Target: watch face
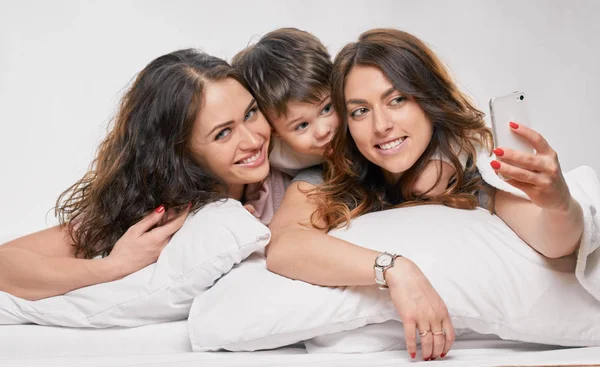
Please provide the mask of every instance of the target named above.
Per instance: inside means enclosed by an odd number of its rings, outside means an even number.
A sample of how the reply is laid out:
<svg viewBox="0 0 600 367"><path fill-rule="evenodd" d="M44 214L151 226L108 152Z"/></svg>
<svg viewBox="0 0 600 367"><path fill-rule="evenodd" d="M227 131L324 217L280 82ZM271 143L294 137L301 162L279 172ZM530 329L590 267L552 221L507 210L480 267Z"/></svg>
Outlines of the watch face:
<svg viewBox="0 0 600 367"><path fill-rule="evenodd" d="M391 265L393 259L391 255L387 254L381 254L377 259L377 265L381 267L386 267Z"/></svg>

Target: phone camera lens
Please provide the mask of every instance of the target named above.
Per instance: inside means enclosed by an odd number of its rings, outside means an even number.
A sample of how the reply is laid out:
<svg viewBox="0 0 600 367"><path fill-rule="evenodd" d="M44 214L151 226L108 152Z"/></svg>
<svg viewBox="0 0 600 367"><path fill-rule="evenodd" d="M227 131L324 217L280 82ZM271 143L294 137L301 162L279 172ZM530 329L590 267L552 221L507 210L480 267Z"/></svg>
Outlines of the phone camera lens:
<svg viewBox="0 0 600 367"><path fill-rule="evenodd" d="M524 100L524 96L522 95L521 94L519 98L522 102Z"/></svg>

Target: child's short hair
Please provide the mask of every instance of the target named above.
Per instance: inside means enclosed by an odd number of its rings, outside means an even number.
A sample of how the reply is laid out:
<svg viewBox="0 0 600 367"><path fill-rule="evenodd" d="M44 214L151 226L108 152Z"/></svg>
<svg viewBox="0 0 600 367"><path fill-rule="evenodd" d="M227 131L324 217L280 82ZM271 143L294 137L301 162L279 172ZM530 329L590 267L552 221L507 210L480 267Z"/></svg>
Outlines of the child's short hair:
<svg viewBox="0 0 600 367"><path fill-rule="evenodd" d="M332 63L331 58L325 46L313 34L294 28L280 28L265 35L256 43L239 52L232 60L232 66L239 70L245 78L260 108L264 111L274 111L276 116L287 115L286 105L290 101L313 103L319 102L325 95L330 93L330 76L332 69Z"/></svg>

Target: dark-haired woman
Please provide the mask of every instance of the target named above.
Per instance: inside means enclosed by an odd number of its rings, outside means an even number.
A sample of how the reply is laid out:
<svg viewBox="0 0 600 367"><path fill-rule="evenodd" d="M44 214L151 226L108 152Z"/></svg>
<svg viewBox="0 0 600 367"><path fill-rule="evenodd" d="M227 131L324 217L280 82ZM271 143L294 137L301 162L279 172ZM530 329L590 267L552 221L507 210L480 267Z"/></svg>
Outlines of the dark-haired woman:
<svg viewBox="0 0 600 367"><path fill-rule="evenodd" d="M81 179L59 196L55 210L61 222L58 226L19 238L0 246L0 290L31 300L63 294L74 289L122 278L156 261L161 251L173 234L182 226L189 211L198 210L208 203L227 198L242 200L247 185L263 181L269 174L268 152L271 129L238 72L224 61L193 49L175 51L155 59L142 70L122 100L112 129L101 145L91 168Z"/></svg>

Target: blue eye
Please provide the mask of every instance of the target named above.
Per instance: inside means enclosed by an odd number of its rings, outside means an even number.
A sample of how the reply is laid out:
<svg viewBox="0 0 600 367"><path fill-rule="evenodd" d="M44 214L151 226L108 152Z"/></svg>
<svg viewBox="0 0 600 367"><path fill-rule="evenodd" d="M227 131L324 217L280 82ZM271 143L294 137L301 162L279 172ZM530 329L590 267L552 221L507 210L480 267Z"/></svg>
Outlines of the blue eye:
<svg viewBox="0 0 600 367"><path fill-rule="evenodd" d="M351 112L350 115L352 118L356 118L361 116L367 113L369 109L362 107Z"/></svg>
<svg viewBox="0 0 600 367"><path fill-rule="evenodd" d="M329 103L323 108L320 114L322 115L326 115L332 112L333 111L333 107L332 103Z"/></svg>
<svg viewBox="0 0 600 367"><path fill-rule="evenodd" d="M215 140L220 140L226 137L231 133L231 129L229 128L227 128L222 130L216 135Z"/></svg>
<svg viewBox="0 0 600 367"><path fill-rule="evenodd" d="M256 105L248 111L244 118L244 121L248 121L250 119L257 113L258 109L258 108Z"/></svg>
<svg viewBox="0 0 600 367"><path fill-rule="evenodd" d="M400 96L393 98L392 101L389 103L392 105L397 105L401 103L406 100L406 97Z"/></svg>
<svg viewBox="0 0 600 367"><path fill-rule="evenodd" d="M294 131L295 130L297 131L304 130L307 128L308 128L309 124L308 122L303 122L299 124L295 127Z"/></svg>

